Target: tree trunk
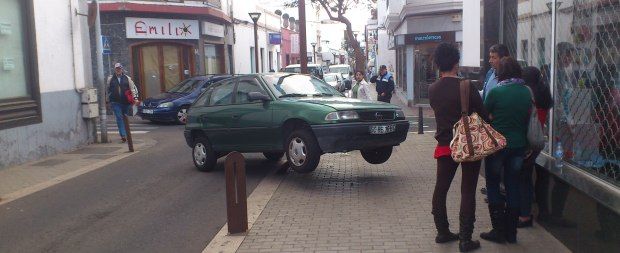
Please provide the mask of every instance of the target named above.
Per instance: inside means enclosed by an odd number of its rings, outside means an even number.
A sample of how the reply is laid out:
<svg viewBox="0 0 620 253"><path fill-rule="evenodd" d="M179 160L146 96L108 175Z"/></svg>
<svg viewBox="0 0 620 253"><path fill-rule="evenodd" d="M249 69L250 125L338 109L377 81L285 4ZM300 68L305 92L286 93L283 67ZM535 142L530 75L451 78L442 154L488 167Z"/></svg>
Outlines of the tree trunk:
<svg viewBox="0 0 620 253"><path fill-rule="evenodd" d="M344 17L341 18L343 19L341 22L345 23L346 27L347 35L350 42L349 44L353 47L354 51L355 59L355 64L354 71L362 71L362 73L365 73L366 65L366 59L364 54L362 51L360 43L357 41L354 35L352 30L352 26L349 20Z"/></svg>

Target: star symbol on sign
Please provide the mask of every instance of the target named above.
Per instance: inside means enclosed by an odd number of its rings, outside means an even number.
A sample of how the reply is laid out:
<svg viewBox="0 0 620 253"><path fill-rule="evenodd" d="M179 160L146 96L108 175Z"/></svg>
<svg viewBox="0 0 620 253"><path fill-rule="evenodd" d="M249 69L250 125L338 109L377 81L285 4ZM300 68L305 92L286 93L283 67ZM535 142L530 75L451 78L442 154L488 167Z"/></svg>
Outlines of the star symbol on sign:
<svg viewBox="0 0 620 253"><path fill-rule="evenodd" d="M190 30L191 25L186 25L184 22L182 28L181 26L182 32L181 34L185 36L189 34L192 34Z"/></svg>

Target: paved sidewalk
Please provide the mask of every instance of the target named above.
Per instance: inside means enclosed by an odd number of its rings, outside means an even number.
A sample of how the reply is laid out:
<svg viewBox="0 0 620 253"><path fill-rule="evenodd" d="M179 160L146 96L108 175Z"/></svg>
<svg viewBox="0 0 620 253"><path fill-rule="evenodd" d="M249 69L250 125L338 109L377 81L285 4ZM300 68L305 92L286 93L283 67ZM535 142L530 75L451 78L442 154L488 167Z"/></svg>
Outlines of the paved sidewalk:
<svg viewBox="0 0 620 253"><path fill-rule="evenodd" d="M435 162L430 155L435 144L431 134L410 134L407 141L397 148L390 161L381 165L372 165L365 162L358 152L324 155L317 170L310 174L299 174L291 172L283 179L267 204L249 230L239 248L224 251L251 252L458 252L458 243L438 244L434 242L435 230L431 212L431 199L435 181ZM482 249L475 252L570 252L561 243L535 223L533 228L519 229L517 245L500 245L481 240ZM448 211L452 231L458 232L458 216L460 180L460 173L457 173L448 197ZM477 220L473 238L479 240L479 233L491 228L486 205L483 200L484 195L477 194ZM484 178L480 177L478 188L484 186ZM226 236L239 238L245 235Z"/></svg>
<svg viewBox="0 0 620 253"><path fill-rule="evenodd" d="M120 143L120 138L117 133L110 132L109 136L112 142L103 144L96 143L82 147L70 152L47 157L41 160L11 167L0 170L0 205L5 204L19 198L46 188L53 185L78 176L102 167L137 153L155 145L156 141L148 138L133 136L134 149L135 153L129 153L127 143Z"/></svg>

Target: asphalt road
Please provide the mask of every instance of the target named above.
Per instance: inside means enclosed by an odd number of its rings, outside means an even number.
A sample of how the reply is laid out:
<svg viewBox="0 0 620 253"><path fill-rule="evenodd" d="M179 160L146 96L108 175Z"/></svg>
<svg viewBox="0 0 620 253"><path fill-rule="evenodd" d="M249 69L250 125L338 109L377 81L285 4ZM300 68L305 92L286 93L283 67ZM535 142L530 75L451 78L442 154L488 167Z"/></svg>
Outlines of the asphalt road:
<svg viewBox="0 0 620 253"><path fill-rule="evenodd" d="M0 252L6 253L13 252L200 252L226 222L226 210L223 159L220 159L217 171L206 173L195 170L191 158L191 150L185 143L182 132L183 127L175 125L155 125L156 129L145 134L159 142L156 146L107 166L14 201L0 207ZM260 155L247 155L247 191L248 195L271 170L279 167L279 163L268 162Z"/></svg>

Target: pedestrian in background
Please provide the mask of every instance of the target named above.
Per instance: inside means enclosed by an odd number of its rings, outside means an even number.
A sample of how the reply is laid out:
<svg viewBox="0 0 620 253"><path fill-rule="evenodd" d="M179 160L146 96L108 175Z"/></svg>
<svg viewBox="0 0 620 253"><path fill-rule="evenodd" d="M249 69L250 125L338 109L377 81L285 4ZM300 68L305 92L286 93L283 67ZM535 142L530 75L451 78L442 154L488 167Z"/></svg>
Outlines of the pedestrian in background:
<svg viewBox="0 0 620 253"><path fill-rule="evenodd" d="M499 64L500 60L506 57L510 56L507 46L500 44L496 44L491 46L489 50L489 62L492 68L487 72L483 88L483 92L482 97L485 101L490 91L497 86L499 81L497 77L497 71Z"/></svg>
<svg viewBox="0 0 620 253"><path fill-rule="evenodd" d="M450 232L447 216L446 203L447 194L459 164L452 159L449 145L453 137L453 127L461 117L460 86L461 79L457 76L460 53L456 46L446 43L441 43L434 52L434 61L440 72L440 79L429 87L430 104L436 116L437 131L435 137L438 143L433 157L437 160L437 175L432 204L432 212L437 232L436 243L443 243L460 239L459 248L461 252L471 251L480 247L480 242L471 240L475 221L475 195L481 163L480 161L460 163L462 170L461 199L459 223L460 221L459 235ZM472 84L469 98L470 102L469 114L476 112L484 119L488 118L481 98Z"/></svg>
<svg viewBox="0 0 620 253"><path fill-rule="evenodd" d="M124 118L123 115L128 115L132 102L137 105L138 101L138 91L132 79L124 73L123 66L119 63L115 63L115 73L108 78L108 100L111 104L112 109L114 113L121 140L123 143L127 141L126 137L127 135L125 128ZM130 96L133 101L128 100Z"/></svg>
<svg viewBox="0 0 620 253"><path fill-rule="evenodd" d="M481 238L498 243L516 243L517 227L520 205L519 182L520 172L522 167L527 145L527 132L530 110L532 106L532 98L528 89L525 85L525 81L521 79L522 70L519 64L514 58L505 57L500 60L496 73L499 83L488 94L484 104L491 120L491 126L506 137L507 143L505 148L485 158L485 174L489 213L493 229L489 232L480 234ZM500 182L502 182L502 174L507 197L500 196Z"/></svg>
<svg viewBox="0 0 620 253"><path fill-rule="evenodd" d="M351 94L350 98L355 98L367 101L371 101L373 100L371 96L370 95L370 87L368 83L364 80L364 76L363 71L356 71L354 84L352 85L350 93Z"/></svg>
<svg viewBox="0 0 620 253"><path fill-rule="evenodd" d="M519 182L520 194L521 199L520 206L520 215L517 227L530 227L533 225L532 206L534 191L534 186L532 179L536 159L541 152L529 150L526 155L522 168L521 175ZM548 113L553 105L553 99L551 95L549 87L545 83L540 70L535 67L527 67L523 69L523 78L527 86L531 89L534 96L534 102L536 107L538 119L543 127L546 123ZM542 178L540 172L543 168L537 168L537 184L540 184ZM541 193L536 195L541 195L545 193Z"/></svg>
<svg viewBox="0 0 620 253"><path fill-rule="evenodd" d="M394 80L391 74L387 71L387 67L381 64L378 76L374 76L369 80L373 83L376 83L376 91L378 95L377 100L381 102L390 103L393 92L395 88Z"/></svg>

